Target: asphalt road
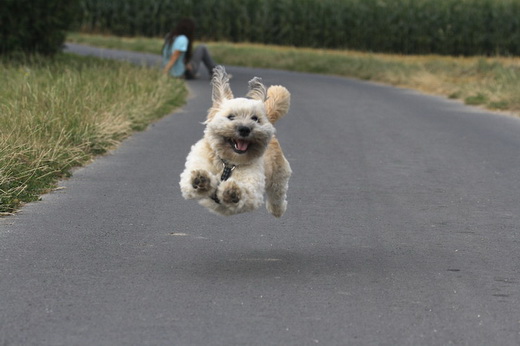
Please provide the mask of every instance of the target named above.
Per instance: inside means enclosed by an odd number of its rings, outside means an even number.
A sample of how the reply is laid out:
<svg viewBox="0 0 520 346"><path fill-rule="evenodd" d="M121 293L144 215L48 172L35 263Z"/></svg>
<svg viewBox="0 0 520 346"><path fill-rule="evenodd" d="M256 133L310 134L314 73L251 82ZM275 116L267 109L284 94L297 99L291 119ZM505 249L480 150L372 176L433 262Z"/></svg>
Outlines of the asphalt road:
<svg viewBox="0 0 520 346"><path fill-rule="evenodd" d="M225 218L211 214L193 201L183 201L177 184L190 146L202 136L204 115L211 102L208 78L188 82L192 94L185 107L125 141L120 148L76 172L60 189L29 205L15 216L0 219L0 345L471 345L520 345L520 119L483 112L454 102L406 90L341 78L267 70L230 67L235 94L244 95L249 78L260 75L266 84L284 84L292 93L292 110L277 124L278 136L294 172L288 193L289 209L282 219L275 219L264 210ZM131 54L133 61L157 62L157 56Z"/></svg>

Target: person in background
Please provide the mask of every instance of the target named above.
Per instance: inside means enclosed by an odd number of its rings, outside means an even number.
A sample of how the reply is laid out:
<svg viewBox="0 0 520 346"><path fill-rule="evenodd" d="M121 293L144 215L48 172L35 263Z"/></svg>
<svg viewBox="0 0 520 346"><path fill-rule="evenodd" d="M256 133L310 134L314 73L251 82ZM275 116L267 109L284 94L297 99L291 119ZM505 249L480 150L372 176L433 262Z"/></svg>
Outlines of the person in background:
<svg viewBox="0 0 520 346"><path fill-rule="evenodd" d="M197 46L195 50L192 49L195 29L195 24L193 20L186 18L181 20L173 30L167 34L162 48L163 62L163 73L175 77L190 79L196 78L200 64L203 63L208 71L209 75L212 76L212 71L216 65L211 56L206 46L202 45Z"/></svg>

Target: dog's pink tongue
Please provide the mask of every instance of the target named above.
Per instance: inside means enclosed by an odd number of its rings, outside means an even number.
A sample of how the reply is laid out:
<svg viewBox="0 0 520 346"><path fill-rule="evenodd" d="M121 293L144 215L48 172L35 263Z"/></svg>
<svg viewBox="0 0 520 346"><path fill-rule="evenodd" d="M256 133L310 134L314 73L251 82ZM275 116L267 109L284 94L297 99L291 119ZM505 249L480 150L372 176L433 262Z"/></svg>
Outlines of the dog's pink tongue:
<svg viewBox="0 0 520 346"><path fill-rule="evenodd" d="M240 150L241 151L246 151L248 147L249 143L247 141L241 140L236 140L236 149Z"/></svg>

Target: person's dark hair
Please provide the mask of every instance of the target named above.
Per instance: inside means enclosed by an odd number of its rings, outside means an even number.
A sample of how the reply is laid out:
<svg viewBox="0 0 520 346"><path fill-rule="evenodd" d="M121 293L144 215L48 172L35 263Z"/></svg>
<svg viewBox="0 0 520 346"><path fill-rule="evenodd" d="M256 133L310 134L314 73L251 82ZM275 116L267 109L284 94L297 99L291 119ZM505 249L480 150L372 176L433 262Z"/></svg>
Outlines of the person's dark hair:
<svg viewBox="0 0 520 346"><path fill-rule="evenodd" d="M168 33L166 37L163 46L163 50L167 46L169 46L173 44L175 38L180 35L185 35L188 39L188 48L185 55L185 62L187 62L191 59L192 51L193 37L194 39L195 24L193 20L189 18L183 18L177 25L173 30Z"/></svg>

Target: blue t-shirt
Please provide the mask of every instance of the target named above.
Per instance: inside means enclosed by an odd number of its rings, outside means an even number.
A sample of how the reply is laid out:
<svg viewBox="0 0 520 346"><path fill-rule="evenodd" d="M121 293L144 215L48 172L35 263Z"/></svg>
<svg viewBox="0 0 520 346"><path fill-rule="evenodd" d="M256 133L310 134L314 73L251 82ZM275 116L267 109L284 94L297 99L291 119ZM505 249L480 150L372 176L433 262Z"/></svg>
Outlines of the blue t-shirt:
<svg viewBox="0 0 520 346"><path fill-rule="evenodd" d="M189 39L184 35L178 35L174 40L173 45L166 45L163 50L163 67L168 63L174 51L180 51L181 53L179 57L173 66L170 70L170 75L174 77L179 77L184 75L185 69L184 59L188 47Z"/></svg>

